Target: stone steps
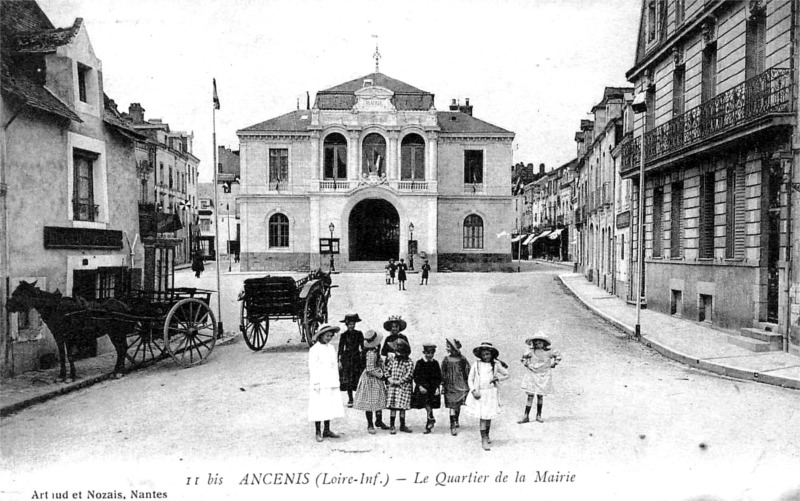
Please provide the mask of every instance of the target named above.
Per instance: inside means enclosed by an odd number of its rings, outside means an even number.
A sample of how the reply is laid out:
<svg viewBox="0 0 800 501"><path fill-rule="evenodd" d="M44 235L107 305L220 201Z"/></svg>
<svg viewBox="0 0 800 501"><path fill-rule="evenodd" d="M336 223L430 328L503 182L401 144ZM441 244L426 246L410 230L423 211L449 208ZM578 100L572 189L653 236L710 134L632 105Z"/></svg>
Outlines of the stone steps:
<svg viewBox="0 0 800 501"><path fill-rule="evenodd" d="M757 328L742 328L740 331L741 335L728 335L728 341L732 344L736 345L754 352L761 352L780 351L782 348L782 335L776 332Z"/></svg>

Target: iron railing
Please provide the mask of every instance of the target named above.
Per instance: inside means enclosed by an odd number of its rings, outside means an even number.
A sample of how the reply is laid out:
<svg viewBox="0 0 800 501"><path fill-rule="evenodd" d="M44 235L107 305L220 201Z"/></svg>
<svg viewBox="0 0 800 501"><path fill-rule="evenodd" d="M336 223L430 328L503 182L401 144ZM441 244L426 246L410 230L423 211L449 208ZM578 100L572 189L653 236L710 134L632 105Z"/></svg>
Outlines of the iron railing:
<svg viewBox="0 0 800 501"><path fill-rule="evenodd" d="M789 69L772 68L726 91L645 134L645 161L649 162L701 141L716 134L733 128L772 113L783 113L792 111L792 77Z"/></svg>
<svg viewBox="0 0 800 501"><path fill-rule="evenodd" d="M99 205L84 203L73 200L73 219L77 221L94 221L99 212Z"/></svg>

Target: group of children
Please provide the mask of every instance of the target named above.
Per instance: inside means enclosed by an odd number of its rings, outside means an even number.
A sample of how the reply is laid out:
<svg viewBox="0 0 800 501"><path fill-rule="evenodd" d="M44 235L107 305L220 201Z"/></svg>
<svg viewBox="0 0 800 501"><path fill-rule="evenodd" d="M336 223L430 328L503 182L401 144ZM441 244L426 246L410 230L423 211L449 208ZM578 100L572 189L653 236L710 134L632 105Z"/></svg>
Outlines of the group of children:
<svg viewBox="0 0 800 501"><path fill-rule="evenodd" d="M309 420L315 422L316 440L320 442L325 438L340 438L330 428L330 420L344 415L340 391L346 391L348 396L347 407L365 411L368 433L375 434L377 429L389 430L391 434L413 432L406 424L406 409L425 409L427 417L424 434L431 433L436 422L433 411L441 407L442 395L449 412L451 435L456 436L460 425L459 421L462 405L478 420L483 450L490 450L491 421L500 411L498 384L509 377L508 365L499 359L499 350L486 341L472 350L477 359L473 365L461 354L461 343L456 338L446 338L447 355L440 364L434 358L437 346L433 344L423 344L423 357L414 364L410 359L411 349L408 337L402 333L408 325L400 316L391 316L383 325L388 334L384 340L382 334L370 329L364 333L355 329L356 323L361 321L357 313L348 313L342 321L348 329L342 334L338 351L330 344L333 337L341 328L327 323L320 326L314 336L315 343L309 351ZM524 416L517 423L528 423L534 395L537 399L536 421L541 422L543 396L553 394L552 370L561 360L560 353L550 348L551 342L545 334L537 334L526 340L527 348L521 359L525 372L521 386L528 396ZM389 409L389 425L384 422L382 412ZM399 413L399 429L395 425Z"/></svg>
<svg viewBox="0 0 800 501"><path fill-rule="evenodd" d="M394 258L391 258L385 268L385 280L387 285L394 284L396 274L399 290L405 290L405 283L407 279L407 274L408 266L403 258L401 258L399 263L395 263ZM420 285L427 285L429 276L431 269L428 259L425 259L421 269L421 280Z"/></svg>

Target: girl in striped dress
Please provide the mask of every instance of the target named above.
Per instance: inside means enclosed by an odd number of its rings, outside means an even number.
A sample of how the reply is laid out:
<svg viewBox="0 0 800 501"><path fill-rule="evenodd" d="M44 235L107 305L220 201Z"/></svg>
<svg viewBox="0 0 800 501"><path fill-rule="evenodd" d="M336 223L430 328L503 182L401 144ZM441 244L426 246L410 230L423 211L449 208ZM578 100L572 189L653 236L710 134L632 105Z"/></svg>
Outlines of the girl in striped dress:
<svg viewBox="0 0 800 501"><path fill-rule="evenodd" d="M369 330L365 333L363 346L366 360L366 366L360 377L355 395L353 408L365 411L368 427L368 433L373 434L377 433L373 424L373 412L376 412L376 423L379 427L384 428L382 420L382 409L386 408L387 398L386 385L384 379L384 366L378 350L381 344L382 336L373 330Z"/></svg>
<svg viewBox="0 0 800 501"><path fill-rule="evenodd" d="M401 338L397 338L391 345L396 356L388 358L385 368L385 374L388 388L387 395L387 408L391 409L390 418L390 433L396 435L395 422L397 410L400 414L400 431L408 433L413 431L405 425L405 411L411 408L411 403L413 372L413 364L409 357L411 352L409 344Z"/></svg>

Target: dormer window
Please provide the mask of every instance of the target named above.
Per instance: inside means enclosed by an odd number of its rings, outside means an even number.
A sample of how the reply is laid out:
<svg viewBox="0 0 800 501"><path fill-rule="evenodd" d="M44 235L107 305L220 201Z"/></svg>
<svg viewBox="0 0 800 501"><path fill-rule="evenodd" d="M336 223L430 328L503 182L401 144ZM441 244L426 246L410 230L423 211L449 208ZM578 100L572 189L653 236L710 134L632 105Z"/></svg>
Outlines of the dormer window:
<svg viewBox="0 0 800 501"><path fill-rule="evenodd" d="M87 84L89 76L90 68L82 64L78 63L78 82L79 98L81 102L88 103L87 98Z"/></svg>
<svg viewBox="0 0 800 501"><path fill-rule="evenodd" d="M365 79L363 82L363 86L365 87L369 87L374 86L374 81L371 79Z"/></svg>

